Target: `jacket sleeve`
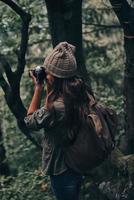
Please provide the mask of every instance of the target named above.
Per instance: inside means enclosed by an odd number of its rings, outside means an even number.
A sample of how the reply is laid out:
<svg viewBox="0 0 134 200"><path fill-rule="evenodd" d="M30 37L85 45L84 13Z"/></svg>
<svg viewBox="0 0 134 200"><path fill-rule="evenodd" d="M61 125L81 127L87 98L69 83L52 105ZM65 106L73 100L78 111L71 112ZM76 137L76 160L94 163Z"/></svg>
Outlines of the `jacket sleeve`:
<svg viewBox="0 0 134 200"><path fill-rule="evenodd" d="M56 126L60 126L60 124L64 123L65 113L65 108L63 102L59 101L55 102L54 101L54 105L52 109L50 110L45 107L45 106L41 108L34 112L35 113L30 114L24 118L24 121L26 125L29 129L36 130L38 130L42 128L48 129L47 130L52 128Z"/></svg>
<svg viewBox="0 0 134 200"><path fill-rule="evenodd" d="M53 127L56 120L55 119L55 112L52 108L52 110L49 110L45 107L43 107L39 109L38 110L31 114L30 114L24 118L24 121L26 125L29 129L36 130L38 130L42 128L49 128Z"/></svg>

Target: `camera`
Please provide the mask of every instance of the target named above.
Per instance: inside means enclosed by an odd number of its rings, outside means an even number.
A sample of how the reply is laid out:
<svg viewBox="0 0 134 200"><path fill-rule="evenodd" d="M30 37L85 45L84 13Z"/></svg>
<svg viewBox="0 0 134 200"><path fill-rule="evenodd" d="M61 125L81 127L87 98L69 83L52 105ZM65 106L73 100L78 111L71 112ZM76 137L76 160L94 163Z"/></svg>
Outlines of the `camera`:
<svg viewBox="0 0 134 200"><path fill-rule="evenodd" d="M33 77L34 75L38 84L42 83L46 77L46 75L45 68L42 66L36 66L34 70L33 68L31 71L33 75Z"/></svg>

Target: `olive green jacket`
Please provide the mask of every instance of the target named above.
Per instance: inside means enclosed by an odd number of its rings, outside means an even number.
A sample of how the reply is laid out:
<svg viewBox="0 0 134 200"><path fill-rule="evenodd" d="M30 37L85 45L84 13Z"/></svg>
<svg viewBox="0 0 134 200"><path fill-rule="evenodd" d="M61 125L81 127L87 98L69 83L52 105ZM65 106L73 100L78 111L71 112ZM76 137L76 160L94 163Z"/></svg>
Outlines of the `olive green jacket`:
<svg viewBox="0 0 134 200"><path fill-rule="evenodd" d="M49 110L45 106L39 109L32 114L26 116L24 120L26 125L29 129L36 130L40 130L38 129L44 128L45 132L44 133L44 138L42 144L43 144L42 163L42 168L45 173L45 174L52 175L57 175L61 173L66 170L67 170L67 167L64 161L64 154L63 147L66 142L68 139L67 134L68 130L65 124L65 107L63 102L60 98L54 102L54 104L53 109Z"/></svg>

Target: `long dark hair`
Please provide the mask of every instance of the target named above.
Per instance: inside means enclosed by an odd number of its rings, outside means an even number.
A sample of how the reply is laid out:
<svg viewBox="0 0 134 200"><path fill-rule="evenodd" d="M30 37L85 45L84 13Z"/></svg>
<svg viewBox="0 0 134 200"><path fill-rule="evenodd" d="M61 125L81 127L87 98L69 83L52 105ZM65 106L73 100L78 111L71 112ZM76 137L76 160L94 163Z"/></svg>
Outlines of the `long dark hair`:
<svg viewBox="0 0 134 200"><path fill-rule="evenodd" d="M81 123L84 112L85 105L86 106L88 106L90 100L87 94L87 92L91 94L92 94L92 92L81 78L77 76L74 76L70 78L63 78L65 79L54 77L54 82L53 82L51 94L48 99L48 106L50 106L51 107L53 103L57 98L62 97L64 102L65 108L65 118L67 127L73 132L77 132Z"/></svg>

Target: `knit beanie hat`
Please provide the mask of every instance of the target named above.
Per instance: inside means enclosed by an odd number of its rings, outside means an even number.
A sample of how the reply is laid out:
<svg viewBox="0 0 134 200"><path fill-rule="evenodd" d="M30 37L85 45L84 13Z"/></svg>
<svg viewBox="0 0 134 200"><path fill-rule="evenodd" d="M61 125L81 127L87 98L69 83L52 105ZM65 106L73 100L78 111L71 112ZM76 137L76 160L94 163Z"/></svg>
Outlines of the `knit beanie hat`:
<svg viewBox="0 0 134 200"><path fill-rule="evenodd" d="M72 45L66 42L62 42L58 44L46 58L44 62L44 64L46 71L55 76L59 78L68 78L73 76L76 75L77 67L76 60L74 55L75 51L75 46Z"/></svg>

